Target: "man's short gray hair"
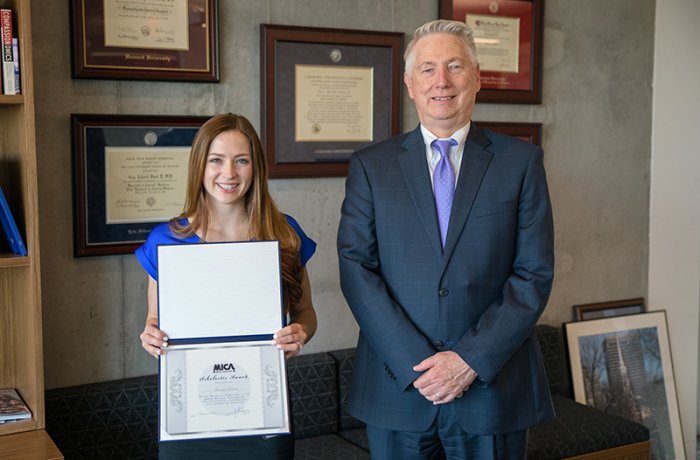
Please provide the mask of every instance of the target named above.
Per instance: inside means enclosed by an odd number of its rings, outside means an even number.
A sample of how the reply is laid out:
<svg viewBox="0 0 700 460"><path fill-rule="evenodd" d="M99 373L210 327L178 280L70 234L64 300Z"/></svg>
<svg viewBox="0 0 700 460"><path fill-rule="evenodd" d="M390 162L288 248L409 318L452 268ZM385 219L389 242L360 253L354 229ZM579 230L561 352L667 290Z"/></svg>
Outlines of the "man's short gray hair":
<svg viewBox="0 0 700 460"><path fill-rule="evenodd" d="M404 53L405 69L407 73L412 69L414 57L413 50L417 41L427 35L441 33L455 36L463 42L469 56L474 66L478 65L476 47L472 30L465 22L449 20L439 19L424 24L415 30L413 37L407 46Z"/></svg>

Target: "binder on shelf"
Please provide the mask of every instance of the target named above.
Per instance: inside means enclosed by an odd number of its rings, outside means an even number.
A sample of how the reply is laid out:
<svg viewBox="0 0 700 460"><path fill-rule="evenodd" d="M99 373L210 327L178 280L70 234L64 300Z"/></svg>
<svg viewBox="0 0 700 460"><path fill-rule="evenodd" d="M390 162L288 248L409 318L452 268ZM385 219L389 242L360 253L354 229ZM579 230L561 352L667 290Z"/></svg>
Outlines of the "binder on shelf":
<svg viewBox="0 0 700 460"><path fill-rule="evenodd" d="M12 10L4 8L0 10L0 59L2 62L2 80L3 94L8 95L13 95L18 94L15 84L15 74L13 53L12 44L13 33L12 16Z"/></svg>
<svg viewBox="0 0 700 460"><path fill-rule="evenodd" d="M6 236L13 253L22 256L27 256L27 251L18 229L15 221L5 197L4 193L0 186L0 223L1 223Z"/></svg>

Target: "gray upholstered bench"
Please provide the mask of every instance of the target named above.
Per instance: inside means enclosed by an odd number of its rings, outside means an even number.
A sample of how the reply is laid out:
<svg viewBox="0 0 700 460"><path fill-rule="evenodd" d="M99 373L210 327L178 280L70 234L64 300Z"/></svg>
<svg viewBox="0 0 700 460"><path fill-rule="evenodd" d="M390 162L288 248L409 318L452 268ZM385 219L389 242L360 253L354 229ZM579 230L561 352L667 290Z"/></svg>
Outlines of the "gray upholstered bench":
<svg viewBox="0 0 700 460"><path fill-rule="evenodd" d="M157 376L152 375L50 390L46 391L46 430L67 459L157 459L158 390ZM558 418L530 430L528 458L535 460L551 460L564 458L641 460L649 458L649 433L647 428L636 423L575 402L571 397L566 355L560 330L549 326L538 326L537 330ZM293 407L293 423L296 440L296 460L369 459L364 424L348 414L344 408L355 360L355 348L297 356L288 362L289 389Z"/></svg>
<svg viewBox="0 0 700 460"><path fill-rule="evenodd" d="M47 390L45 394L47 431L67 459L156 459L158 455L158 383L156 375L140 377ZM288 363L289 390L293 408L293 427L297 439L295 459L343 459L354 460L370 459L368 452L347 441L338 435L340 406L339 401L338 374L335 360L328 353L316 353L292 358Z"/></svg>

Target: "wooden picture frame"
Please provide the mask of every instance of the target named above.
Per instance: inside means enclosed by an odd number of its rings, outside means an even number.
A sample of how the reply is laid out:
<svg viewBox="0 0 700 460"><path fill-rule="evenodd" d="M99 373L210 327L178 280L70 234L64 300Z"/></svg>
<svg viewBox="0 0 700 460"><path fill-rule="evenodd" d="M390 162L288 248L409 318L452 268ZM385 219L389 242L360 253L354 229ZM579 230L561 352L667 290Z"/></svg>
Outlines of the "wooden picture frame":
<svg viewBox="0 0 700 460"><path fill-rule="evenodd" d="M595 303L581 304L572 306L575 320L579 321L626 315L631 314L645 313L645 303L644 298L639 298L635 298Z"/></svg>
<svg viewBox="0 0 700 460"><path fill-rule="evenodd" d="M576 401L643 424L650 429L652 458L685 458L679 410L672 364L665 310L645 313L566 323L565 330L568 347L574 393Z"/></svg>
<svg viewBox="0 0 700 460"><path fill-rule="evenodd" d="M75 257L131 253L144 242L150 232L156 225L180 214L184 207L188 161L191 144L199 128L210 117L186 116L90 115L85 114L71 114L73 160L73 179L74 253Z"/></svg>
<svg viewBox="0 0 700 460"><path fill-rule="evenodd" d="M145 3L141 6L127 0L112 0L108 2L89 0L71 0L71 25L73 78L133 79L142 80L170 80L200 82L219 82L218 45L218 0L175 0L153 4Z"/></svg>
<svg viewBox="0 0 700 460"><path fill-rule="evenodd" d="M474 121L477 126L481 128L485 128L497 132L519 138L525 141L541 147L542 135L542 123L501 122Z"/></svg>
<svg viewBox="0 0 700 460"><path fill-rule="evenodd" d="M439 0L439 18L466 22L473 29L481 71L481 89L476 98L476 102L493 103L538 104L542 101L542 57L544 0Z"/></svg>
<svg viewBox="0 0 700 460"><path fill-rule="evenodd" d="M261 103L262 123L261 136L266 150L271 178L289 178L343 176L347 173L349 157L355 151L369 144L399 134L401 129L401 57L403 33L317 28L261 24Z"/></svg>

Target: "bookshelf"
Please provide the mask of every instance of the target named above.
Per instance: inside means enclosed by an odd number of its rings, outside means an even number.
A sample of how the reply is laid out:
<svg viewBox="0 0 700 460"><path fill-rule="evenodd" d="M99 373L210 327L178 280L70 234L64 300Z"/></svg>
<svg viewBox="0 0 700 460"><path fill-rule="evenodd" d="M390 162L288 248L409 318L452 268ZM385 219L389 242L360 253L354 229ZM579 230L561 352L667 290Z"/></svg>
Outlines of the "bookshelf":
<svg viewBox="0 0 700 460"><path fill-rule="evenodd" d="M0 335L0 388L16 388L32 411L32 419L0 424L0 458L13 458L63 458L45 431L44 386L40 284L40 273L37 174L32 67L30 0L0 0L0 7L12 9L13 25L19 39L22 94L10 96L0 95L0 182L28 250L28 256L22 257L13 255L5 244L0 251L0 323L3 329Z"/></svg>

